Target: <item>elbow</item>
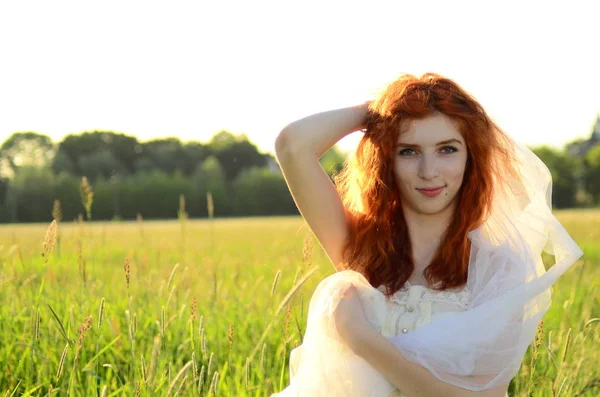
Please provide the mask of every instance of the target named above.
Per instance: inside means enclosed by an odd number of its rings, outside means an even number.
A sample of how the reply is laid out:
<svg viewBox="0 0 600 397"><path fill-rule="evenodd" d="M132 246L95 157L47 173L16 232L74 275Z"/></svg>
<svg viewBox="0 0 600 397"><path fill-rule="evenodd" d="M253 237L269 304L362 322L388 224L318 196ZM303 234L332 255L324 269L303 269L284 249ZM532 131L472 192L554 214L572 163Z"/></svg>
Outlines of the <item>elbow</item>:
<svg viewBox="0 0 600 397"><path fill-rule="evenodd" d="M279 158L285 155L298 152L302 146L298 139L294 138L294 132L286 125L280 132L276 138L275 143L275 152L277 157Z"/></svg>
<svg viewBox="0 0 600 397"><path fill-rule="evenodd" d="M277 155L287 150L287 149L290 145L289 141L290 141L289 133L287 129L286 128L288 127L286 127L280 131L275 140L275 151Z"/></svg>
<svg viewBox="0 0 600 397"><path fill-rule="evenodd" d="M311 137L303 129L290 127L294 124L293 123L287 126L282 129L276 138L275 143L275 153L278 158L288 155L295 155L293 156L302 155L310 155L314 153L316 155L317 151L314 147L314 143L310 141Z"/></svg>

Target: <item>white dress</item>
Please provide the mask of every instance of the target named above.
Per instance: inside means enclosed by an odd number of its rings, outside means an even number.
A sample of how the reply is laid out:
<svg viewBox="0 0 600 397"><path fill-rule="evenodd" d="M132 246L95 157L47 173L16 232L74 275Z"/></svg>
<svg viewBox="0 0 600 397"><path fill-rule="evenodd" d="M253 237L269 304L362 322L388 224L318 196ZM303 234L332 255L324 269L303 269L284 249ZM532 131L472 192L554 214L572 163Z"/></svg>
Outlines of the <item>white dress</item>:
<svg viewBox="0 0 600 397"><path fill-rule="evenodd" d="M467 309L469 298L469 291L467 286L451 290L441 291L433 290L421 285L412 285L407 281L404 286L384 302L387 307L385 320L380 324L374 324L378 331L385 337L392 337L404 333L408 333L420 327L430 323L443 313L463 311ZM291 352L290 361L290 375L292 382L301 364L304 350L301 344ZM371 397L406 397L392 385L388 383L387 388L380 389ZM276 396L294 395L287 389ZM384 293L385 287L381 286L377 289ZM382 392L386 394L377 395Z"/></svg>
<svg viewBox="0 0 600 397"><path fill-rule="evenodd" d="M391 297L386 303L388 307L387 317L380 332L383 336L388 337L396 336L402 333L407 333L417 328L430 323L439 314L448 312L463 311L467 308L469 295L468 288L457 289L453 291L437 291L429 289L421 285L412 285L407 281L404 286ZM391 397L405 397L398 389L394 389L389 395ZM384 288L380 287L379 290L384 292Z"/></svg>

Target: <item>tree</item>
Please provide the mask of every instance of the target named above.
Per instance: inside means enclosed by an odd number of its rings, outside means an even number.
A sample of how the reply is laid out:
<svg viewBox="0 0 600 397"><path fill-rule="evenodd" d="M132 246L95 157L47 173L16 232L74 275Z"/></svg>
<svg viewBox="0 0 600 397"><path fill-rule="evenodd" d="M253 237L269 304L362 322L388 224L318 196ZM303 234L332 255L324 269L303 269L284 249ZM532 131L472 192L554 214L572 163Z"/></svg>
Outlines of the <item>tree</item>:
<svg viewBox="0 0 600 397"><path fill-rule="evenodd" d="M99 177L107 179L114 175L125 175L129 173L124 166L115 156L112 152L106 149L102 149L98 151L90 153L85 156L81 156L79 160L79 168L82 176L85 176L94 181Z"/></svg>
<svg viewBox="0 0 600 397"><path fill-rule="evenodd" d="M246 135L234 135L229 132L222 130L213 136L208 145L211 152L216 157L223 168L226 180L228 183L232 182L241 171L253 167L264 167L267 163L266 157L258 151L257 147L249 141Z"/></svg>
<svg viewBox="0 0 600 397"><path fill-rule="evenodd" d="M51 213L54 197L54 176L52 172L49 168L45 168L32 166L23 166L19 171L11 182L10 187L15 200L11 200L10 206L10 210L12 221L27 222L44 222L52 219Z"/></svg>
<svg viewBox="0 0 600 397"><path fill-rule="evenodd" d="M49 136L44 135L34 132L18 132L13 134L4 142L0 148L0 167L3 175L13 177L20 167L47 167L52 161L55 154L54 144Z"/></svg>
<svg viewBox="0 0 600 397"><path fill-rule="evenodd" d="M96 176L102 175L105 179L116 173L134 174L136 160L139 156L140 146L136 138L118 133L101 131L79 133L66 136L59 144L56 159L51 166L56 173L63 171L71 172L77 176L87 176L93 178L86 174L90 169L85 167L90 164L98 163L105 167L99 172L95 172ZM112 167L112 169L105 168Z"/></svg>
<svg viewBox="0 0 600 397"><path fill-rule="evenodd" d="M531 150L546 164L551 174L553 182L552 189L552 202L554 207L561 208L572 207L576 205L577 179L580 173L580 166L577 160L570 156L565 151L561 151L547 146L540 146Z"/></svg>
<svg viewBox="0 0 600 397"><path fill-rule="evenodd" d="M115 216L119 216L125 219L135 219L138 212L146 219L173 218L177 217L177 211L180 195L183 194L189 201L194 190L189 178L185 178L179 170L171 175L158 170L148 173L141 173L114 180L100 180L96 183L99 199L104 198L102 212L105 216L111 218Z"/></svg>
<svg viewBox="0 0 600 397"><path fill-rule="evenodd" d="M298 214L297 208L289 191L282 174L278 172L272 172L267 168L258 168L254 167L240 173L233 183L233 191L235 200L234 215L277 215Z"/></svg>
<svg viewBox="0 0 600 397"><path fill-rule="evenodd" d="M223 167L215 156L209 156L202 164L198 166L193 178L193 182L199 198L196 204L199 206L198 211L202 215L207 214L207 192L211 192L213 198L215 209L215 215L229 215L231 210L231 204ZM194 209L194 213L197 208L191 207L190 210Z"/></svg>
<svg viewBox="0 0 600 397"><path fill-rule="evenodd" d="M331 177L342 170L346 156L346 155L337 148L337 145L334 145L323 154L319 160L326 173Z"/></svg>
<svg viewBox="0 0 600 397"><path fill-rule="evenodd" d="M167 174L171 174L177 170L182 170L185 166L187 158L187 154L179 138L172 137L151 140L140 144L140 155L136 162L136 169L140 171L148 171L159 170Z"/></svg>
<svg viewBox="0 0 600 397"><path fill-rule="evenodd" d="M596 204L600 204L600 144L595 144L588 152L584 160L584 183L587 190L591 195L593 200Z"/></svg>
<svg viewBox="0 0 600 397"><path fill-rule="evenodd" d="M209 150L207 146L198 142L191 142L184 144L177 137L170 137L151 140L140 144L139 151L139 156L136 161L135 166L136 172L151 172L155 170L159 170L168 174L171 174L178 170L182 172L185 176L192 176L197 167L209 155Z"/></svg>
<svg viewBox="0 0 600 397"><path fill-rule="evenodd" d="M54 187L54 195L52 198L60 201L64 221L65 220L73 220L77 218L79 214L84 212L79 191L81 182L81 178L70 174L66 172L62 172L55 176Z"/></svg>
<svg viewBox="0 0 600 397"><path fill-rule="evenodd" d="M8 178L0 177L0 223L8 222L10 219L9 215L9 211L7 199L7 194L9 190L10 186L10 182Z"/></svg>
<svg viewBox="0 0 600 397"><path fill-rule="evenodd" d="M199 142L194 141L190 141L185 144L183 148L185 153L186 162L183 167L182 170L185 175L189 176L193 175L199 164L202 164L210 154L210 151L208 146Z"/></svg>

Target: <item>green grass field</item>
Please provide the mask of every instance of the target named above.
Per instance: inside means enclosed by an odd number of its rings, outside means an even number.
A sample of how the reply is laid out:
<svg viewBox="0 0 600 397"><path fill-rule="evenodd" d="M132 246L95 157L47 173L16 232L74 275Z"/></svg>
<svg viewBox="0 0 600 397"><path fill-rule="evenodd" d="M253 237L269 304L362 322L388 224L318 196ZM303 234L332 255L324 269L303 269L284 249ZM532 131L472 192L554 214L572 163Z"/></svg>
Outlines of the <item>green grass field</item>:
<svg viewBox="0 0 600 397"><path fill-rule="evenodd" d="M242 396L268 396L289 384L287 361L290 350L300 344L306 325L306 313L311 295L319 280L335 271L300 217L113 223L59 223L59 239L51 252L43 256L48 224L0 226L0 396L134 396L199 395ZM528 350L519 373L514 379L509 390L510 396L600 396L600 211L557 211L557 216L585 252L585 256L558 281L554 289L552 305L544 320L542 338Z"/></svg>

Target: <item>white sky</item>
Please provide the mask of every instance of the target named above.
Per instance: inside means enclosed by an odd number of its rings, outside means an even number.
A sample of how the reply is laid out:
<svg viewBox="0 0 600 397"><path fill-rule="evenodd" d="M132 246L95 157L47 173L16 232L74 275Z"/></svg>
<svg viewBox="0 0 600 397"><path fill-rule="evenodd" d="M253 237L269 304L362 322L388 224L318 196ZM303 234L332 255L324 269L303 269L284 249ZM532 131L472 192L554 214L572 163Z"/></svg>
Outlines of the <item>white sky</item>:
<svg viewBox="0 0 600 397"><path fill-rule="evenodd" d="M577 137L588 137L600 108L600 1L359 1L206 1L25 1L1 1L0 6L0 144L15 131L34 131L50 135L57 143L65 134L97 129L111 130L137 136L141 140L169 136L205 142L220 129L246 134L264 151L272 151L275 137L285 124L312 113L363 102L403 71L419 75L429 70L452 78L475 96L500 126L520 141L532 145L544 143L559 146ZM352 148L360 134L356 133L341 142L344 149Z"/></svg>

